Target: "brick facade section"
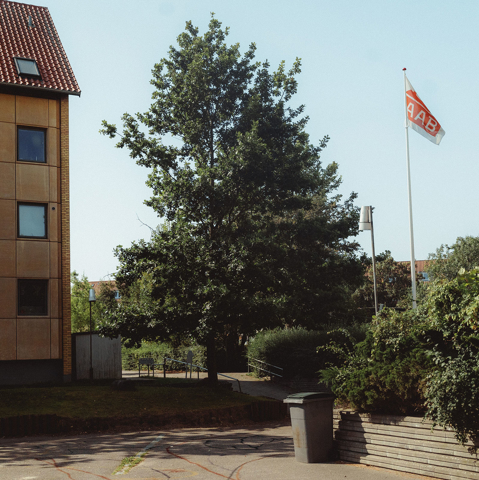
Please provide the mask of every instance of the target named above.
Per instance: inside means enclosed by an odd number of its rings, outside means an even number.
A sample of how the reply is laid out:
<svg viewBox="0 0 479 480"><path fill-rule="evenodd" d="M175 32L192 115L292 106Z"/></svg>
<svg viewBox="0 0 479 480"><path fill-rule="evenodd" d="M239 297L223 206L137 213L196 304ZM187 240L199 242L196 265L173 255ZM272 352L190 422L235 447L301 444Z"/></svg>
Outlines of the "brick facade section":
<svg viewBox="0 0 479 480"><path fill-rule="evenodd" d="M63 373L64 377L70 377L72 372L71 326L71 308L70 285L70 226L69 203L69 99L67 95L61 97L60 110L60 127L61 131L60 150L61 172L60 184L61 196L61 247L62 315L63 357Z"/></svg>

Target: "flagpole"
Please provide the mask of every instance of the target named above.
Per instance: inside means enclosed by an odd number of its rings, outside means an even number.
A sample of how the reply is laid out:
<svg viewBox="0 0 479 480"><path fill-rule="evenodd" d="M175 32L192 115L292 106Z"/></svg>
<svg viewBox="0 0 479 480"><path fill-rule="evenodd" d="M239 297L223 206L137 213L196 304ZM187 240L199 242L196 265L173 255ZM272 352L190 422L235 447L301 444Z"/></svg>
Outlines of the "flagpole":
<svg viewBox="0 0 479 480"><path fill-rule="evenodd" d="M405 121L406 143L407 169L408 198L409 208L409 217L410 239L411 263L411 271L412 293L412 301L413 309L417 309L416 294L416 276L415 265L414 242L413 221L412 206L411 182L409 148L408 129L408 122L407 99L406 93L407 89L406 78L406 68L404 68L405 102Z"/></svg>

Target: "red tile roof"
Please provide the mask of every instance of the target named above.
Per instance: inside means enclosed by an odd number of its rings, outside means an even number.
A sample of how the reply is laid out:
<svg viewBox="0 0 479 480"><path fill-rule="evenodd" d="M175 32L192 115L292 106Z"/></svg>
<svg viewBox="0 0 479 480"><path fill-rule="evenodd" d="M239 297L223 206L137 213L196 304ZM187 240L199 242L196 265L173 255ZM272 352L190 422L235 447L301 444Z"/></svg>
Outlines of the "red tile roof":
<svg viewBox="0 0 479 480"><path fill-rule="evenodd" d="M416 260L415 263L417 272L421 272L425 271L428 260ZM397 263L405 264L410 265L410 261L408 260L406 261L398 261Z"/></svg>
<svg viewBox="0 0 479 480"><path fill-rule="evenodd" d="M0 0L0 85L5 84L30 87L76 95L80 95L81 92L49 12L47 8L2 0ZM42 78L19 76L13 57L32 59L36 61ZM29 26L29 19L31 15L32 26Z"/></svg>

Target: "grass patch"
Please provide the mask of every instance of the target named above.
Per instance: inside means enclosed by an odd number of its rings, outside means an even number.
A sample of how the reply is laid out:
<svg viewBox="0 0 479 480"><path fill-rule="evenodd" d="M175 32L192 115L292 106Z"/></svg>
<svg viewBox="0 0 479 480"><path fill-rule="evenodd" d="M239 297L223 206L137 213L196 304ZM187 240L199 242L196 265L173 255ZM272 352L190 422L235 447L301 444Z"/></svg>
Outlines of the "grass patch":
<svg viewBox="0 0 479 480"><path fill-rule="evenodd" d="M113 472L112 474L114 475L120 472L124 474L128 473L131 469L143 461L144 457L147 454L143 454L139 456L125 457L120 464Z"/></svg>
<svg viewBox="0 0 479 480"><path fill-rule="evenodd" d="M115 391L108 385L73 384L68 386L34 387L6 388L0 390L0 418L25 415L55 414L62 417L85 419L97 417L133 417L144 414L154 415L183 413L244 405L257 401L257 398L239 394L220 387L216 388L201 387L191 388L176 388L172 386L137 386L137 391ZM167 379L170 385L172 379Z"/></svg>

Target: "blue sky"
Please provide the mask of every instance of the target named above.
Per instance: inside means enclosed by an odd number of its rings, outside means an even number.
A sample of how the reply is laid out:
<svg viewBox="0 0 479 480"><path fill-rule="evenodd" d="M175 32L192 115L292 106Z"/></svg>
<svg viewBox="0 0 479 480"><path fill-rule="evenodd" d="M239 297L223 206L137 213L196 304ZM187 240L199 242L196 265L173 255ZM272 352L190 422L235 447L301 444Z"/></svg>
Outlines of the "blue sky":
<svg viewBox="0 0 479 480"><path fill-rule="evenodd" d="M409 1L391 0L281 1L138 0L134 2L118 0L33 0L26 2L48 7L82 91L81 98L70 97L71 220L71 267L95 281L115 272L117 263L112 250L118 245L126 246L141 238L149 238L149 230L138 219L154 228L161 220L142 202L151 195L144 183L148 172L135 164L127 152L114 147L115 142L97 133L103 119L119 124L122 113L146 112L151 102L151 69L169 50L189 19L204 33L212 13L230 29L229 43L239 42L243 53L252 41L257 45L256 60L269 60L273 69L284 59L289 67L297 57L302 58L302 72L298 79L300 89L292 105L304 103L310 120L307 129L314 144L325 135L332 137L322 156L323 164L337 162L343 179L341 193L358 192L357 205L374 205L375 244L377 253L389 249L396 260L410 260L404 117L404 84L402 68L406 67L410 82L447 133L439 147L409 130L416 259L424 259L442 243L452 244L458 236L478 235L479 166L476 142L479 111L478 66L479 38L477 34L479 2L473 0L443 1L421 0ZM362 232L357 238L368 255L371 249L369 232Z"/></svg>

